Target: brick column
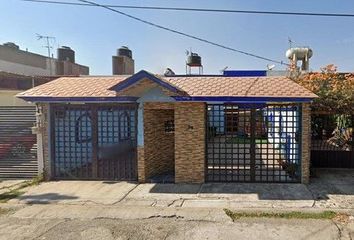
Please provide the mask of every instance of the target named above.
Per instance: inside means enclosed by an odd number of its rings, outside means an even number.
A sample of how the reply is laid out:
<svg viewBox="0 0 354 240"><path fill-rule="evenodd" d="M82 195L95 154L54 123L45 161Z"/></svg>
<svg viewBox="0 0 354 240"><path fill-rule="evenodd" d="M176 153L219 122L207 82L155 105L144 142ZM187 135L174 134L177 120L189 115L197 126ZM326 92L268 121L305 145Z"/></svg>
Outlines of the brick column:
<svg viewBox="0 0 354 240"><path fill-rule="evenodd" d="M175 108L175 183L203 183L205 180L205 113L205 103L189 103L184 102L180 103L176 103Z"/></svg>
<svg viewBox="0 0 354 240"><path fill-rule="evenodd" d="M301 181L302 183L307 184L309 183L310 173L310 156L311 134L311 121L310 104L308 103L303 103L302 106L302 139L301 158L302 176Z"/></svg>

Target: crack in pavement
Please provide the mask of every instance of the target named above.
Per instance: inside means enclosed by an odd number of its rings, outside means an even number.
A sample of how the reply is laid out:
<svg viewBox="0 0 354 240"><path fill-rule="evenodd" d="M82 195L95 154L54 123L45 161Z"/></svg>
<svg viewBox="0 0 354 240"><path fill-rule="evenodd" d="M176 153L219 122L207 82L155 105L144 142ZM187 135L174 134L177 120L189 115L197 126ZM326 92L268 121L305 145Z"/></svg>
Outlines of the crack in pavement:
<svg viewBox="0 0 354 240"><path fill-rule="evenodd" d="M65 223L72 220L68 219L64 219L64 220L59 222L55 224L45 231L39 235L32 238L31 239L31 240L35 240L38 239L43 236L50 231L56 227L63 223Z"/></svg>
<svg viewBox="0 0 354 240"><path fill-rule="evenodd" d="M140 184L138 184L136 185L125 194L122 198L117 201L112 203L112 205L114 205L123 201L131 192L137 188Z"/></svg>

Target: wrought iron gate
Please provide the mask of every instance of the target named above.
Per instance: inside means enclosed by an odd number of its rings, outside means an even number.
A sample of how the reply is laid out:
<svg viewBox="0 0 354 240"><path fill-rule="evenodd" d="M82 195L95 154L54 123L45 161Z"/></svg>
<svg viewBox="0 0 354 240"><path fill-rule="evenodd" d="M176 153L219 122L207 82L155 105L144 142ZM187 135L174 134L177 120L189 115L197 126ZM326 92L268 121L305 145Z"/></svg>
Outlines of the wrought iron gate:
<svg viewBox="0 0 354 240"><path fill-rule="evenodd" d="M92 104L90 105L57 105L52 107L52 122L53 168L53 177L59 179L91 179L114 180L131 180L135 181L137 179L136 166L136 116L136 104L102 105L99 106Z"/></svg>
<svg viewBox="0 0 354 240"><path fill-rule="evenodd" d="M301 173L301 163L300 159L301 151L301 105L295 104L211 104L207 106L207 134L206 153L207 157L206 168L206 181L213 182L299 182Z"/></svg>

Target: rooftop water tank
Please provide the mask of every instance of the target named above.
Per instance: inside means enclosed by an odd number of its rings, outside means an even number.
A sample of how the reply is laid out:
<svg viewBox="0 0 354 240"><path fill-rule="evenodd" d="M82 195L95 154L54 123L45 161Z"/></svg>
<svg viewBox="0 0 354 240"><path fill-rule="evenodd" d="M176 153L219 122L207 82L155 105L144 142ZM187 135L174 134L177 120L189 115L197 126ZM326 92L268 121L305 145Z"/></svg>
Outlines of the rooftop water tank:
<svg viewBox="0 0 354 240"><path fill-rule="evenodd" d="M117 55L120 56L125 56L131 58L132 58L132 52L128 47L124 46L123 46L117 50Z"/></svg>
<svg viewBox="0 0 354 240"><path fill-rule="evenodd" d="M292 61L295 65L297 68L297 61L302 61L301 70L306 71L310 70L309 69L309 59L313 56L313 52L311 48L307 47L294 47L296 48L291 48L286 51L286 57Z"/></svg>
<svg viewBox="0 0 354 240"><path fill-rule="evenodd" d="M9 47L10 48L12 48L18 50L19 50L19 46L12 42L7 42L2 45Z"/></svg>
<svg viewBox="0 0 354 240"><path fill-rule="evenodd" d="M65 46L63 46L57 49L57 57L59 61L69 61L73 63L75 63L75 51L70 48L71 47Z"/></svg>
<svg viewBox="0 0 354 240"><path fill-rule="evenodd" d="M191 52L189 56L188 54L187 61L187 65L190 66L202 66L201 58L197 53L193 53Z"/></svg>

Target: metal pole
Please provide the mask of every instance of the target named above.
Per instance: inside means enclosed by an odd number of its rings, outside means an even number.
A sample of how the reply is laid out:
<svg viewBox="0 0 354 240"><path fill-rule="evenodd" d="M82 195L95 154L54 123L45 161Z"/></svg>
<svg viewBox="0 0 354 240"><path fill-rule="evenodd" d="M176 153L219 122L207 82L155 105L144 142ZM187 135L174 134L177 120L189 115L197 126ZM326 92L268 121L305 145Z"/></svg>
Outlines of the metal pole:
<svg viewBox="0 0 354 240"><path fill-rule="evenodd" d="M49 61L50 75L52 75L52 61L50 53L50 49L49 38L47 35L46 39L47 41L47 45L48 53Z"/></svg>

